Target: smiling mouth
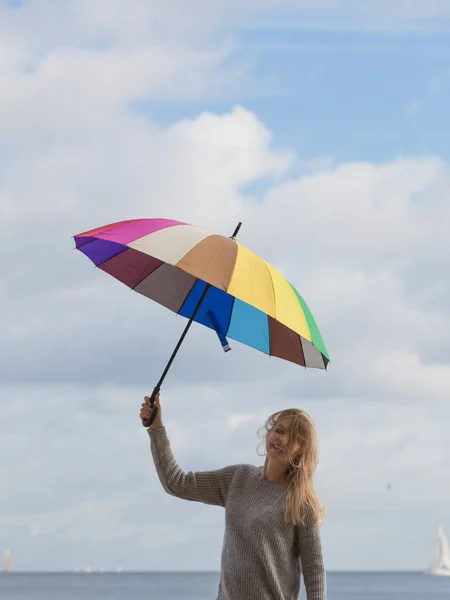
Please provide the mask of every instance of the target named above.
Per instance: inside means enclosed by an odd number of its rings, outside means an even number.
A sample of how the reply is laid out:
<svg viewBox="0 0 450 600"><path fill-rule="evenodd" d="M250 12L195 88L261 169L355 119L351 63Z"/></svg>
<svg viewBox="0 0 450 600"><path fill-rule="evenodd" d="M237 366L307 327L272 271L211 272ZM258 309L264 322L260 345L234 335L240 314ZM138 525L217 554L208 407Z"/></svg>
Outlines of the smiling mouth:
<svg viewBox="0 0 450 600"><path fill-rule="evenodd" d="M278 444L274 444L276 443L272 444L272 448L275 452L280 453L284 453L284 449L277 445Z"/></svg>

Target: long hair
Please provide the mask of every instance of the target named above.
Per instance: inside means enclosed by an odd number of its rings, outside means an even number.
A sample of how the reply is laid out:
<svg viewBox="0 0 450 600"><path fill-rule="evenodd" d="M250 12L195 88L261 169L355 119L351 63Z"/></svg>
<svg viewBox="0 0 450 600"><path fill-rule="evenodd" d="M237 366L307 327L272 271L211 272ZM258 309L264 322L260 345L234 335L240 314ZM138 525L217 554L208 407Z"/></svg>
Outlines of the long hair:
<svg viewBox="0 0 450 600"><path fill-rule="evenodd" d="M291 419L291 426L288 438L286 440L286 446L288 453L293 443L299 443L301 448L297 456L289 456L289 462L287 472L287 485L285 493L285 522L295 525L305 524L306 520L318 525L322 522L324 510L315 491L313 478L318 462L318 439L316 427L311 417L303 410L292 408L273 413L267 420L262 429L266 431L263 437L264 443L272 429L279 420L287 418Z"/></svg>

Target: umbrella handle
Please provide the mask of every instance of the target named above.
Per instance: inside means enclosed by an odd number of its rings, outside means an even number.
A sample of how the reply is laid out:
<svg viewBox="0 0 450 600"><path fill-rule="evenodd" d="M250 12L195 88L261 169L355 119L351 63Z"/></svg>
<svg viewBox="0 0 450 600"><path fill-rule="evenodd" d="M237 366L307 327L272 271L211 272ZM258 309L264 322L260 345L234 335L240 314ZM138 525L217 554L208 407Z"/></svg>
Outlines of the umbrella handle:
<svg viewBox="0 0 450 600"><path fill-rule="evenodd" d="M152 410L150 417L147 419L142 419L142 422L143 426L147 428L151 426L155 420L158 414L158 408L155 404L155 400L156 396L160 390L159 386L156 386L154 389L150 398L150 402Z"/></svg>

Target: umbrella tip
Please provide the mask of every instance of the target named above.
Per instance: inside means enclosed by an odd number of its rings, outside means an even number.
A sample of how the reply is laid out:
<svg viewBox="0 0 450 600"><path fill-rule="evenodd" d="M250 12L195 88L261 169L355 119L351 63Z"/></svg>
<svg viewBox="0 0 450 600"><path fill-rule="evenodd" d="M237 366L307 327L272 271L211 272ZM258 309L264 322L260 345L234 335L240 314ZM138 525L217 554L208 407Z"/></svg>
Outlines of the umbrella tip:
<svg viewBox="0 0 450 600"><path fill-rule="evenodd" d="M234 240L238 233L242 225L242 222L239 222L231 238L232 239Z"/></svg>

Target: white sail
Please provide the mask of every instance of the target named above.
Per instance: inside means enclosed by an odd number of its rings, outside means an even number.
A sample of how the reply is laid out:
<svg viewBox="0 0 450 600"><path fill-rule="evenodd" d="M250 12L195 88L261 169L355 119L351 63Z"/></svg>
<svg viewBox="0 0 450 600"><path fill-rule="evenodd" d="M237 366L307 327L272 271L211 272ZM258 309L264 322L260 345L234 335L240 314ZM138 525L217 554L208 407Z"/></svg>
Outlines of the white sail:
<svg viewBox="0 0 450 600"><path fill-rule="evenodd" d="M440 524L438 529L436 549L436 567L432 569L428 572L432 575L450 576L450 551L448 542L444 532L443 524Z"/></svg>
<svg viewBox="0 0 450 600"><path fill-rule="evenodd" d="M8 548L6 551L5 549L5 569L4 567L5 572L11 572L12 570L12 561L11 552Z"/></svg>
<svg viewBox="0 0 450 600"><path fill-rule="evenodd" d="M444 532L443 526L440 525L438 530L437 553L438 568L445 568L450 569L450 552L448 542Z"/></svg>

